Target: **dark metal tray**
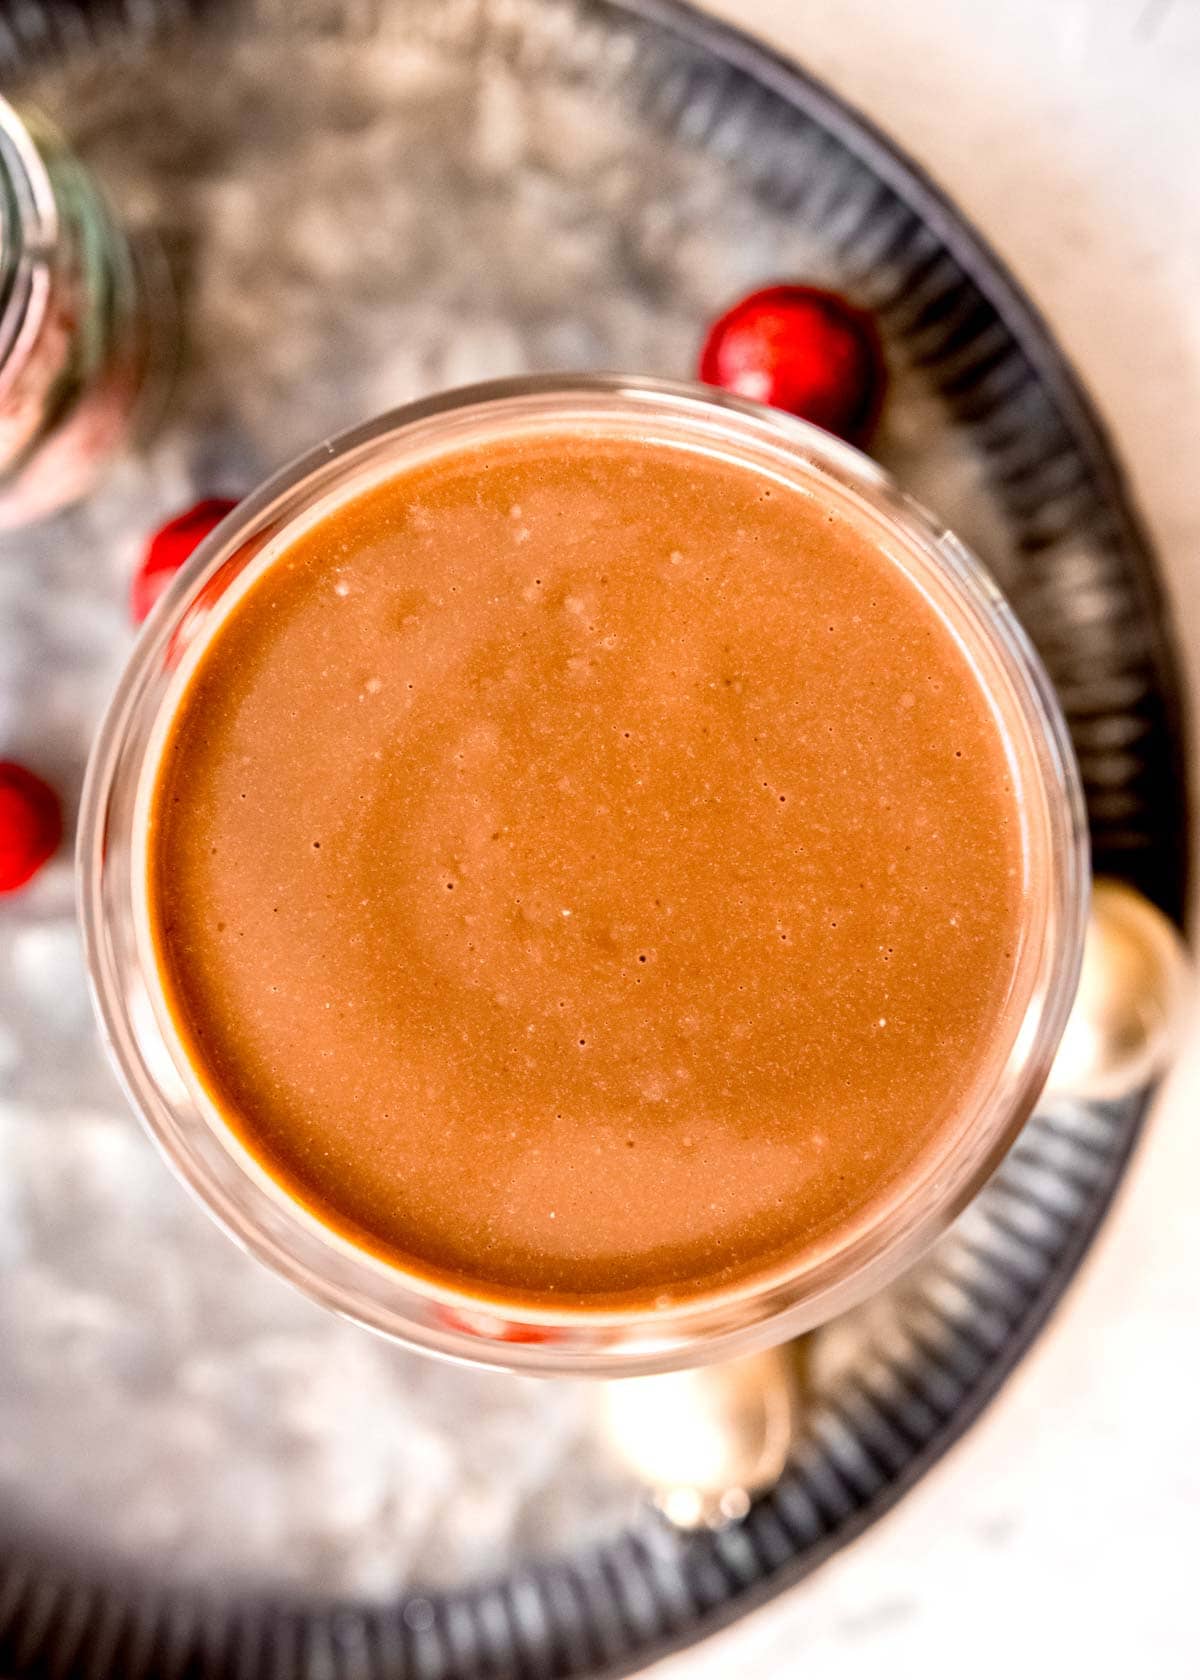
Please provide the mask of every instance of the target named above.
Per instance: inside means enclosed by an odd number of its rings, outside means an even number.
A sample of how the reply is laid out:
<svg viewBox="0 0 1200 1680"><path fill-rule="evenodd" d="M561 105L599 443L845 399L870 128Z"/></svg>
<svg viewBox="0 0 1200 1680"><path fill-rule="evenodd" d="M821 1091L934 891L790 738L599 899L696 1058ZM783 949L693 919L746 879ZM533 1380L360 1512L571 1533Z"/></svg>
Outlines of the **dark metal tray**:
<svg viewBox="0 0 1200 1680"><path fill-rule="evenodd" d="M92 727L128 644L127 579L147 530L203 493L239 492L317 436L436 387L523 370L597 367L687 376L707 318L741 290L787 276L828 283L878 314L894 378L876 453L983 554L1007 588L1055 677L1082 759L1097 867L1138 884L1178 919L1185 898L1186 795L1177 674L1151 553L1095 414L1043 322L956 209L867 122L766 48L667 0L333 0L22 4L0 11L3 90L47 107L99 173L127 222L158 239L179 288L186 351L165 427L83 507L8 543L0 576L0 723L6 752L25 752L76 788ZM235 1252L163 1173L104 1068L86 1006L65 861L0 918L0 1669L6 1676L537 1677L625 1672L701 1635L806 1574L902 1496L996 1393L1063 1291L1100 1221L1138 1133L1146 1095L1112 1106L1058 1103L1038 1115L1001 1173L927 1264L867 1309L813 1338L813 1401L789 1471L740 1523L687 1539L652 1517L606 1450L586 1385L541 1385L436 1366L325 1317Z"/></svg>

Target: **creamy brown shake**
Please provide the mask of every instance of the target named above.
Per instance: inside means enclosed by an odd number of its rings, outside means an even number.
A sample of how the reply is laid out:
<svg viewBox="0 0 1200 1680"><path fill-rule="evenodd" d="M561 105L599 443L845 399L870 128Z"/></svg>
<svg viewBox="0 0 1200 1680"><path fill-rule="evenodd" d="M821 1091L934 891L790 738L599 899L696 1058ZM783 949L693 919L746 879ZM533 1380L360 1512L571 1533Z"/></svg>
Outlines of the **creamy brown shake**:
<svg viewBox="0 0 1200 1680"><path fill-rule="evenodd" d="M297 537L232 610L201 657L168 732L151 809L149 912L165 993L195 1072L244 1144L289 1194L363 1249L488 1301L601 1309L690 1298L764 1275L856 1223L903 1190L947 1133L977 1072L1003 1038L1022 906L1020 826L1000 729L969 663L940 617L865 528L760 472L691 450L612 436L550 433L430 460L370 489Z"/></svg>

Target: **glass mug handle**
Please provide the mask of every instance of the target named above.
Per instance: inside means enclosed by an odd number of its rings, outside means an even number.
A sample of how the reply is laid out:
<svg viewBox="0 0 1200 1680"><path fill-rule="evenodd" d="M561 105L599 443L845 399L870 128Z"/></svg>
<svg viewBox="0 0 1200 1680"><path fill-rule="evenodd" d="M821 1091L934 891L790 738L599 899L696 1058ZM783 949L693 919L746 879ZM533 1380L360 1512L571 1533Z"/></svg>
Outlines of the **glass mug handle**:
<svg viewBox="0 0 1200 1680"><path fill-rule="evenodd" d="M784 1470L803 1411L803 1364L807 1339L703 1368L606 1384L601 1396L602 1425L610 1447L645 1488L668 1521L681 1528L718 1527L745 1514L755 1493L773 1484ZM1166 1069L1178 1044L1192 987L1191 963L1179 931L1142 895L1119 881L1098 878L1093 887L1079 987L1046 1087L1046 1095L1083 1101L1117 1101L1147 1086Z"/></svg>

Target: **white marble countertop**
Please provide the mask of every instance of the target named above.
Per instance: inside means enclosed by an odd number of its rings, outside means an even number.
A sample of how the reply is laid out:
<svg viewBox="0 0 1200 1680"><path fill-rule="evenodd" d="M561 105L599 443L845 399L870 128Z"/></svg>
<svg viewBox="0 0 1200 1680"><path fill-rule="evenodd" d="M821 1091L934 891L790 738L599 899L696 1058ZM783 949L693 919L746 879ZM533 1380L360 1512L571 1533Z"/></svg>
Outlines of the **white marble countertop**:
<svg viewBox="0 0 1200 1680"><path fill-rule="evenodd" d="M1109 1225L1038 1347L981 1423L897 1511L807 1583L695 1651L657 1666L655 1680L780 1679L803 1672L876 1680L880 1673L991 1676L1085 1674L1096 1680L1139 1672L1164 1680L1198 1673L1194 1598L1200 1503L1195 1394L1200 1367L1200 1000L1184 1056L1168 1083ZM1192 695L1200 694L1200 12L1197 0L1008 0L996 7L958 0L708 0L711 9L770 40L826 79L894 136L959 201L1042 307L1107 418L1163 558Z"/></svg>

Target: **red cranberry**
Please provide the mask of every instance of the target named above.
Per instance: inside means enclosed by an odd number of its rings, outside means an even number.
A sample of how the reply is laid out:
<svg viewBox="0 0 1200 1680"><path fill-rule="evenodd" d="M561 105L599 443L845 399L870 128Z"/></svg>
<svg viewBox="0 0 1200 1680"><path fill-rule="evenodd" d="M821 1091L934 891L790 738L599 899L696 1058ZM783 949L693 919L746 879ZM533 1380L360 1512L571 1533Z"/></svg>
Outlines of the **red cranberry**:
<svg viewBox="0 0 1200 1680"><path fill-rule="evenodd" d="M803 285L779 284L749 294L718 318L707 335L700 358L699 375L703 381L804 418L858 445L868 440L878 415L886 378L879 336L872 318L832 293Z"/></svg>
<svg viewBox="0 0 1200 1680"><path fill-rule="evenodd" d="M135 624L142 624L174 574L190 556L197 546L237 504L231 499L214 497L202 500L186 511L163 524L152 537L131 587L131 613Z"/></svg>
<svg viewBox="0 0 1200 1680"><path fill-rule="evenodd" d="M61 808L57 794L44 780L21 765L11 762L0 762L0 894L14 891L25 885L57 850L62 834Z"/></svg>

